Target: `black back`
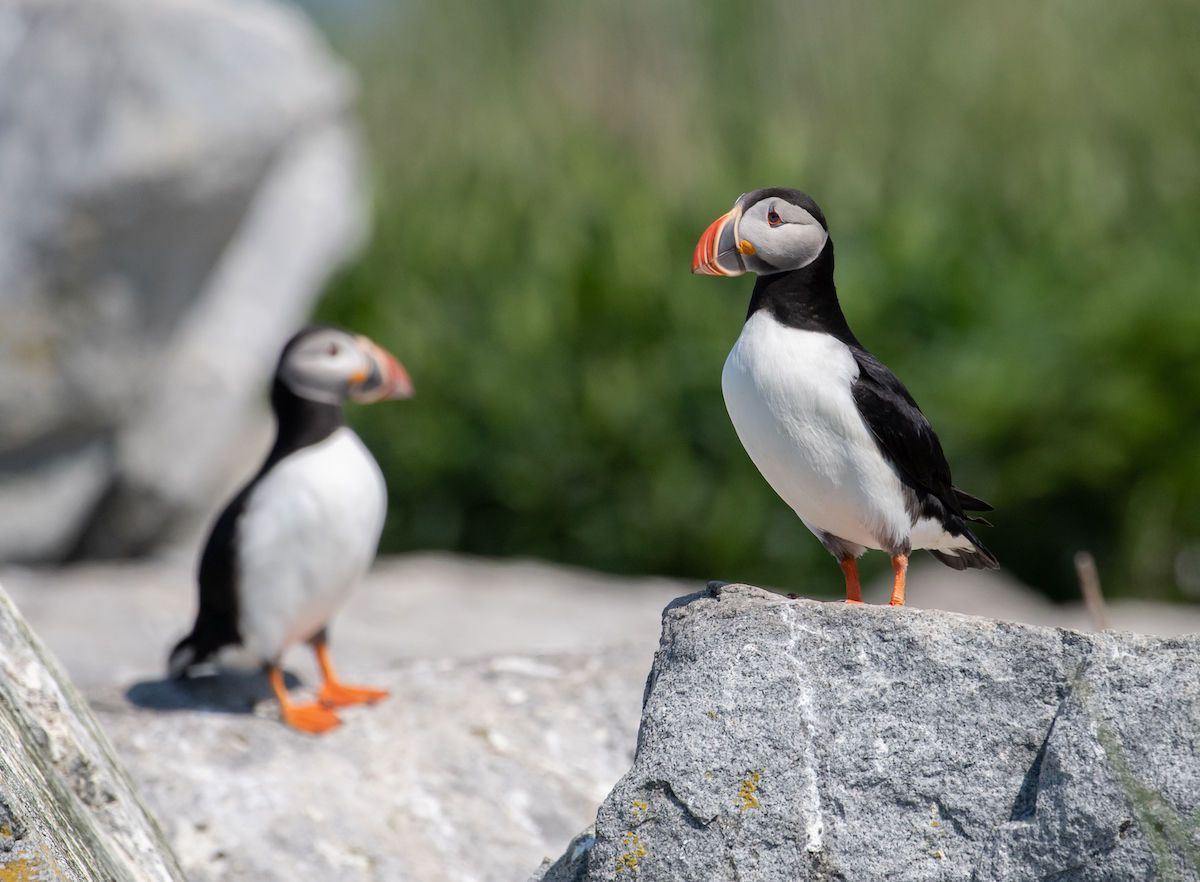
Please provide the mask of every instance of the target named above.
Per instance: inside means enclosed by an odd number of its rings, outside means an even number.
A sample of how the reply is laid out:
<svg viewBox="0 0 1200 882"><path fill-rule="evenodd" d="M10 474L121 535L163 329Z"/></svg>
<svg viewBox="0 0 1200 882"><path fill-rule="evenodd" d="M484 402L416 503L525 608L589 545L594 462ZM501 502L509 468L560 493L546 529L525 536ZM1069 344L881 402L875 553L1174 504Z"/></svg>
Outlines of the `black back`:
<svg viewBox="0 0 1200 882"><path fill-rule="evenodd" d="M238 622L238 574L237 561L238 523L254 490L275 465L294 452L323 441L345 424L341 405L313 401L296 395L281 380L277 369L272 388L271 401L277 425L276 438L268 457L255 475L221 512L211 530L201 557L198 572L199 610L191 633L177 644L170 655L169 668L172 675L181 675L192 665L202 663L224 646L242 642ZM300 332L285 348L280 360L281 365L291 347L305 332Z"/></svg>

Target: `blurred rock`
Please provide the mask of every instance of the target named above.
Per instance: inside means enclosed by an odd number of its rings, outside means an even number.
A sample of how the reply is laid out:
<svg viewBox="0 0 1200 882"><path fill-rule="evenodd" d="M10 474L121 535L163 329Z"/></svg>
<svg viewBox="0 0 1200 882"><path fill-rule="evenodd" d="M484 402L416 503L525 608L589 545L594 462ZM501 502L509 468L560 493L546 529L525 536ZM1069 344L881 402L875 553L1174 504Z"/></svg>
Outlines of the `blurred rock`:
<svg viewBox="0 0 1200 882"><path fill-rule="evenodd" d="M29 629L4 592L0 588L0 878L7 880L57 879L72 882L182 882L183 874L157 826L143 807L86 704Z"/></svg>
<svg viewBox="0 0 1200 882"><path fill-rule="evenodd" d="M33 626L57 652L89 700L193 882L269 882L279 880L511 882L523 878L539 857L557 849L583 824L631 761L642 688L657 640L662 605L693 586L666 580L620 578L532 562L496 562L434 554L383 561L331 627L333 657L346 680L386 687L393 697L376 707L345 710L343 727L325 738L307 738L282 726L263 678L228 675L181 684L161 680L168 646L187 629L195 592L190 565L92 563L58 571L5 570L3 576ZM309 686L317 682L310 652L300 647L286 658L290 669Z"/></svg>
<svg viewBox="0 0 1200 882"><path fill-rule="evenodd" d="M601 806L594 829L534 877L545 882L638 880L957 880L977 882L1196 880L1200 871L1200 743L1200 637L1161 639L1109 632L1092 635L1034 628L929 611L794 601L736 584L681 598L664 612L661 644L648 682L634 764Z"/></svg>
<svg viewBox="0 0 1200 882"><path fill-rule="evenodd" d="M418 660L365 670L339 661L347 680L387 688L393 697L377 706L342 710L343 726L320 739L290 731L277 721L277 708L262 678L228 675L181 684L151 679L99 701L101 718L193 882L264 882L302 879L511 882L527 873L532 858L566 842L628 763L637 714L637 686L645 669L643 657L612 649L585 656L498 656L476 660Z"/></svg>
<svg viewBox="0 0 1200 882"><path fill-rule="evenodd" d="M265 418L260 403L280 345L304 320L325 279L363 235L364 200L358 138L349 117L353 82L297 12L262 0L233 3L214 0L11 0L0 11L0 241L0 559L48 560L73 555L121 555L143 551L214 508L232 470L257 454Z"/></svg>
<svg viewBox="0 0 1200 882"><path fill-rule="evenodd" d="M631 734L636 728L641 686L658 642L660 611L672 599L695 589L697 583L678 580L616 576L536 561L507 561L434 553L382 557L336 619L331 629L338 660L352 670L384 670L398 663L426 659L468 660L507 655L583 655L618 646L633 655L638 666L631 693ZM106 699L135 681L163 673L168 649L189 630L196 605L195 560L177 558L139 562L93 562L61 568L34 569L15 566L0 568L0 579L41 639L50 647L86 698ZM299 650L288 661L303 664L309 661L307 652ZM608 791L622 767L603 790Z"/></svg>

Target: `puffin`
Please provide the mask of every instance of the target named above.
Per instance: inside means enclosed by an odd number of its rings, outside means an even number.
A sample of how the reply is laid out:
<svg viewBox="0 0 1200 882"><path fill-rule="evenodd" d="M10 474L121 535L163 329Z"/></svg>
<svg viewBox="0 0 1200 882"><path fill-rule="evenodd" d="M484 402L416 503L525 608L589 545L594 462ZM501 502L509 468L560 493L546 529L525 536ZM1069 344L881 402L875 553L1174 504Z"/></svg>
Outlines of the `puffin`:
<svg viewBox="0 0 1200 882"><path fill-rule="evenodd" d="M373 563L388 504L381 468L356 433L346 425L343 406L346 401L366 403L410 398L414 390L406 370L395 357L367 338L332 326L310 326L295 334L283 348L272 381L271 404L276 423L275 443L258 471L221 512L210 532L198 566L199 605L193 629L170 652L168 674L180 679L221 661L225 650L249 655L264 666L285 723L295 729L317 735L340 724L335 708L383 700L386 690L347 685L337 678L327 649L329 621ZM315 702L303 705L290 701L281 666L283 653L299 642L308 642L315 652L323 682Z"/></svg>
<svg viewBox="0 0 1200 882"><path fill-rule="evenodd" d="M810 196L796 189L773 187L745 193L703 232L693 252L692 273L733 277L752 272L756 277L744 325L723 366L722 391L728 413L742 446L766 481L842 566L848 603L862 603L857 560L869 548L891 556L894 577L890 605L904 605L909 555L915 549L925 549L944 564L958 570L999 568L998 561L973 533L971 523L989 523L975 513L993 510L986 502L955 487L938 435L905 386L852 332L839 303L834 280L834 245L824 213Z"/></svg>

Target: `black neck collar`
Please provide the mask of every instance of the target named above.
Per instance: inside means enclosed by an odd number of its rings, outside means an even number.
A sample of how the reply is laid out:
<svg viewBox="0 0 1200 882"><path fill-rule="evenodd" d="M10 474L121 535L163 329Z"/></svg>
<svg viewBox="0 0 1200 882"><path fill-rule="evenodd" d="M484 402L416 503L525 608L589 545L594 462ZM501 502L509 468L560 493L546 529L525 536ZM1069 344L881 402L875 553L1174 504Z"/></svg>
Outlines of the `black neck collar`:
<svg viewBox="0 0 1200 882"><path fill-rule="evenodd" d="M277 423L277 432L274 445L263 468L263 473L285 457L301 449L323 441L346 423L341 405L314 401L297 395L277 376L272 387L271 402Z"/></svg>
<svg viewBox="0 0 1200 882"><path fill-rule="evenodd" d="M766 309L781 324L790 327L827 333L847 344L860 345L850 329L838 301L834 279L833 241L829 238L819 256L805 267L790 271L758 276L749 305L747 319L759 310Z"/></svg>

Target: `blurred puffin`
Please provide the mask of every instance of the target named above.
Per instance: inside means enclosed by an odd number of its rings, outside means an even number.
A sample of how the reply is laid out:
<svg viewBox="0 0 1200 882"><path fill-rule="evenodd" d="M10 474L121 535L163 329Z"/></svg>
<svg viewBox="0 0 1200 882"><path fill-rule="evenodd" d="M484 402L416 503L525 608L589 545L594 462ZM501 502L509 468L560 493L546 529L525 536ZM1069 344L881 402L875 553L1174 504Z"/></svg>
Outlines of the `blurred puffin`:
<svg viewBox="0 0 1200 882"><path fill-rule="evenodd" d="M807 194L790 188L767 188L744 194L703 233L694 251L692 272L720 276L757 275L745 323L721 374L722 388L729 416L746 451L765 479L841 564L849 603L862 603L856 561L867 548L885 551L892 557L894 581L890 604L903 606L909 551L924 548L949 567L995 569L999 563L970 530L968 521L987 522L966 512L990 511L992 506L952 486L950 469L933 428L903 384L858 341L846 322L835 290L833 244L823 212Z"/></svg>
<svg viewBox="0 0 1200 882"><path fill-rule="evenodd" d="M333 327L316 326L300 331L284 347L274 376L271 401L278 428L274 445L258 473L232 500L216 520L199 563L199 609L193 630L170 653L169 674L178 677L207 662L226 646L243 646L265 665L285 723L299 730L318 734L340 724L333 708L384 699L386 691L345 685L334 674L327 648L327 623L372 564L386 513L386 487L380 468L357 435L345 423L342 404L347 400L365 403L411 397L412 386L404 367L391 355L368 339ZM285 650L303 640L314 647L324 681L315 704L297 705L289 700L280 665Z"/></svg>

